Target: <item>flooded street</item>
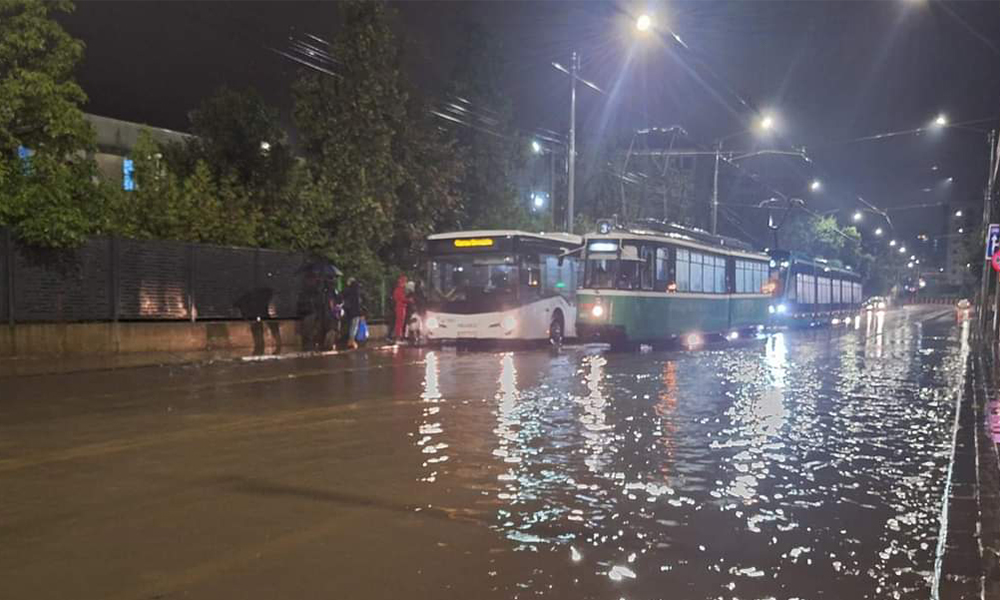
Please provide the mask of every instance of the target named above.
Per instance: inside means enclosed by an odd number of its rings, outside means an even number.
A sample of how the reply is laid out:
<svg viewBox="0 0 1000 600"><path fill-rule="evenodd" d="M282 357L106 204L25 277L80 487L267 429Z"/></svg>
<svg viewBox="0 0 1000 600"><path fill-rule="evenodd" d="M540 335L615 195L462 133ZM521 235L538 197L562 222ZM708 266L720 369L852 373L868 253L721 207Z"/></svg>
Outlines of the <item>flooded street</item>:
<svg viewBox="0 0 1000 600"><path fill-rule="evenodd" d="M934 594L942 512L952 450L956 399L965 385L966 333L949 307L901 308L848 328L776 333L730 347L687 352L610 353L601 347L568 347L558 355L546 351L476 352L400 350L244 365L149 369L5 380L0 413L0 579L11 598L513 598L690 599L928 598Z"/></svg>

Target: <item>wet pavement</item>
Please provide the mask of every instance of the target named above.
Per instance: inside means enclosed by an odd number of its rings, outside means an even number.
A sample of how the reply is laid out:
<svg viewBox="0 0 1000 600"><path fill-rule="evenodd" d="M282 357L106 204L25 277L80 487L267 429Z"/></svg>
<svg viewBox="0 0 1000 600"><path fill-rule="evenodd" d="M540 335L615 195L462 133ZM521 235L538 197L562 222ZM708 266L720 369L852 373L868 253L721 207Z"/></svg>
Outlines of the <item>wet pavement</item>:
<svg viewBox="0 0 1000 600"><path fill-rule="evenodd" d="M844 328L778 333L730 347L688 352L609 353L597 346L506 353L403 349L261 363L156 368L7 379L0 386L0 596L14 598L562 598L655 599L928 598L936 595L943 546L941 517L953 448L956 398L965 386L966 334L948 307L909 307Z"/></svg>

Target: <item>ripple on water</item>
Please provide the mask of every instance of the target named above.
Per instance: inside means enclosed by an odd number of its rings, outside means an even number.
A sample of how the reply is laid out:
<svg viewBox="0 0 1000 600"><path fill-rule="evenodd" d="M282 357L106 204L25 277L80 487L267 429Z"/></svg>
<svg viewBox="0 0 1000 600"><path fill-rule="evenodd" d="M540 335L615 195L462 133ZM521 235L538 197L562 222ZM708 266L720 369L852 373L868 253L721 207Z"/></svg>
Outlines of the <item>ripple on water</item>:
<svg viewBox="0 0 1000 600"><path fill-rule="evenodd" d="M542 553L559 547L561 559L541 560L532 575L517 582L541 593L558 580L568 561L632 598L661 597L665 589L685 590L685 597L879 598L890 588L898 598L926 598L933 563L938 508L946 466L952 398L945 390L958 386L962 371L957 340L935 339L930 353L916 330L902 325L867 335L864 326L850 333L812 332L770 335L763 343L720 352L621 354L568 354L564 382L521 375L518 354L500 356L493 410L493 447L488 452L497 508L493 528L521 550ZM462 451L446 441L450 427L429 415L419 431L420 447L454 455ZM594 597L615 597L595 590Z"/></svg>

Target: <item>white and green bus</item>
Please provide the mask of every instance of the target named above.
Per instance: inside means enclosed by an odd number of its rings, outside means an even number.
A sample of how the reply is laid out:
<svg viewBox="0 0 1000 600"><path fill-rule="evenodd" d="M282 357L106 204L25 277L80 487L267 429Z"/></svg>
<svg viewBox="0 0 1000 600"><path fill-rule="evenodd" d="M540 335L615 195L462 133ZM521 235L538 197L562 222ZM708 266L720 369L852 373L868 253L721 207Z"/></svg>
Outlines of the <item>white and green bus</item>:
<svg viewBox="0 0 1000 600"><path fill-rule="evenodd" d="M534 233L512 230L459 231L432 235L427 238L426 271L428 305L423 318L424 338L430 342L510 341L548 341L559 346L565 338L576 338L578 259L573 253L579 251L582 241L580 236L562 233Z"/></svg>
<svg viewBox="0 0 1000 600"><path fill-rule="evenodd" d="M688 347L701 345L708 336L724 336L733 340L767 324L773 285L770 280L769 256L740 241L658 222L620 228L604 222L600 231L586 236L583 247L584 280L577 292L580 309L577 326L580 337L585 341L603 341L619 346L677 341Z"/></svg>

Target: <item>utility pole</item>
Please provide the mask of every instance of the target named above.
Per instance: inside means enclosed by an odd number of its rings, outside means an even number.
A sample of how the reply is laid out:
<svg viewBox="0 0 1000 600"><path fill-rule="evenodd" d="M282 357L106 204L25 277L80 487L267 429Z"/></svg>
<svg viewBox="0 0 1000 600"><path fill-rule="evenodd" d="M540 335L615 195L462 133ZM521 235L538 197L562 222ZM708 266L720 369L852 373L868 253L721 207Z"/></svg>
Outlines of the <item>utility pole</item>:
<svg viewBox="0 0 1000 600"><path fill-rule="evenodd" d="M991 187L994 153L995 131L990 131L987 136L987 141L989 148L987 155L988 161L987 179L984 188L984 199L982 223L984 233L988 232L988 228L991 220L992 206L992 192ZM991 266L988 260L983 262L982 266L980 300L976 315L979 322L979 327L981 332L985 331L987 315L986 306L991 286Z"/></svg>
<svg viewBox="0 0 1000 600"><path fill-rule="evenodd" d="M576 93L578 81L598 92L604 94L603 90L595 84L579 76L580 66L580 58L578 53L573 52L569 69L556 62L550 63L554 68L570 76L571 84L569 143L567 161L568 179L567 202L567 223L566 230L572 233L574 224L575 196L575 169L576 147Z"/></svg>
<svg viewBox="0 0 1000 600"><path fill-rule="evenodd" d="M557 215L556 211L555 190L555 184L554 180L555 176L555 157L554 152L550 150L548 153L549 163L549 197L550 207L552 214L552 219L553 227L556 227L556 221Z"/></svg>
<svg viewBox="0 0 1000 600"><path fill-rule="evenodd" d="M716 146L714 163L713 186L710 229L713 235L717 235L717 227L719 200L718 197L718 184L722 145L721 139Z"/></svg>
<svg viewBox="0 0 1000 600"><path fill-rule="evenodd" d="M572 233L574 229L575 174L576 142L576 91L579 68L579 55L574 51L571 60L571 70L570 74L571 86L570 121L568 160L568 193L567 216L567 231Z"/></svg>

